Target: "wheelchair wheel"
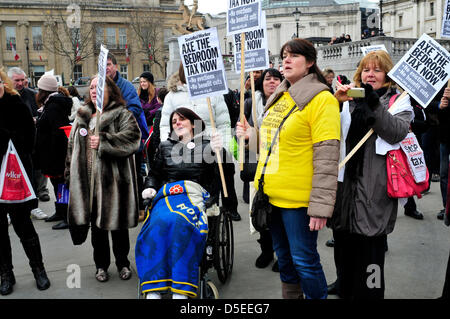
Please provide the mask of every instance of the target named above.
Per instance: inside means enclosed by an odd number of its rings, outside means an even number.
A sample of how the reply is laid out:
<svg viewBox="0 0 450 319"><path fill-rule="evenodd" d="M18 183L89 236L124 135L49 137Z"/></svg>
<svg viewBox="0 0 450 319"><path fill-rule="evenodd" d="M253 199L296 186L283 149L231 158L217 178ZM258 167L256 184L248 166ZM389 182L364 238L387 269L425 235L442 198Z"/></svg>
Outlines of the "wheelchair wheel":
<svg viewBox="0 0 450 319"><path fill-rule="evenodd" d="M202 290L199 296L198 297L202 299L219 299L219 293L217 288L212 281L208 279L209 280L202 280L201 285L202 285L201 290Z"/></svg>
<svg viewBox="0 0 450 319"><path fill-rule="evenodd" d="M228 212L221 209L221 213L218 217L213 254L213 258L214 268L216 269L218 277L221 283L225 283L231 274L233 266L234 258L234 242L233 227L231 218Z"/></svg>

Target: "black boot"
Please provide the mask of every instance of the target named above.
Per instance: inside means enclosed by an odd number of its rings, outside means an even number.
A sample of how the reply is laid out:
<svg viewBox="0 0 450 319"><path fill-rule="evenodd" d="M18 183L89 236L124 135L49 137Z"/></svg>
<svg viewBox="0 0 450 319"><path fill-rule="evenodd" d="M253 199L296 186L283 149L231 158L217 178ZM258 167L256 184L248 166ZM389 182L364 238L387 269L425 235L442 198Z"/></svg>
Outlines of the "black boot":
<svg viewBox="0 0 450 319"><path fill-rule="evenodd" d="M62 216L63 209L61 208L61 204L62 205L68 206L66 204L62 204L58 203L55 202L55 213L51 216L49 217L44 221L49 222L53 222L63 220L63 214Z"/></svg>
<svg viewBox="0 0 450 319"><path fill-rule="evenodd" d="M0 274L1 279L0 292L1 295L7 295L13 292L13 285L16 283L13 271L11 270L6 270L6 268L1 267Z"/></svg>
<svg viewBox="0 0 450 319"><path fill-rule="evenodd" d="M39 290L47 290L50 286L50 282L47 276L43 263L43 261L39 239L38 236L30 239L21 241L25 252L29 260L29 263L36 281L36 285Z"/></svg>
<svg viewBox="0 0 450 319"><path fill-rule="evenodd" d="M53 230L68 229L69 227L67 220L67 213L68 205L66 204L59 204L58 208L60 216L62 216L62 221L52 227Z"/></svg>
<svg viewBox="0 0 450 319"><path fill-rule="evenodd" d="M258 241L260 244L262 252L255 262L255 266L258 268L264 268L268 266L273 259L274 258L273 254L273 250L271 236L269 231L265 231L260 233L260 238Z"/></svg>

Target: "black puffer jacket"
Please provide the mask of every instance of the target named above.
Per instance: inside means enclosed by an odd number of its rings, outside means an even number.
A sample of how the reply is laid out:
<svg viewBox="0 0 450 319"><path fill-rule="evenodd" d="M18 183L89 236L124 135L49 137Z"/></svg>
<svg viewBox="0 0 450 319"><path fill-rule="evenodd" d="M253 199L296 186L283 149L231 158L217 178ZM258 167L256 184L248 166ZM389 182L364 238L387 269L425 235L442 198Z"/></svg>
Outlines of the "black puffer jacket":
<svg viewBox="0 0 450 319"><path fill-rule="evenodd" d="M209 192L211 196L207 204L217 202L220 189L220 179L214 153L211 148L209 140L204 139L197 137L190 142L195 144L195 148L189 148L192 144L184 144L169 138L160 144L153 164L150 168L148 175L145 181L145 188L153 188L158 191L160 187L167 183L183 180L188 180L193 181L199 184Z"/></svg>
<svg viewBox="0 0 450 319"><path fill-rule="evenodd" d="M59 93L50 97L46 103L42 114L37 122L36 152L37 166L41 169L43 174L54 177L61 176L64 174L65 166L65 161L67 150L68 139L64 132L60 127L69 125L69 117L71 113L72 103L72 99Z"/></svg>

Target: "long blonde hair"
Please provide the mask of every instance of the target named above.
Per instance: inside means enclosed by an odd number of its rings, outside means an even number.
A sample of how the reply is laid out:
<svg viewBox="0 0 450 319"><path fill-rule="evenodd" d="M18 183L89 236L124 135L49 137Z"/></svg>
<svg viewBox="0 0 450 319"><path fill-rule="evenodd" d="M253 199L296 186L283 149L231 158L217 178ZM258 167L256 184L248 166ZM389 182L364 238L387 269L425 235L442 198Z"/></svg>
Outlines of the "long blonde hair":
<svg viewBox="0 0 450 319"><path fill-rule="evenodd" d="M19 95L19 94L14 88L14 86L12 80L8 77L6 72L4 71L3 67L0 67L0 76L2 80L4 83L4 88L5 92L11 95Z"/></svg>
<svg viewBox="0 0 450 319"><path fill-rule="evenodd" d="M353 79L357 87L361 87L361 76L363 69L372 63L376 65L385 72L385 83L382 87L389 87L387 88L395 87L396 83L391 79L387 75L394 66L391 58L388 53L383 50L373 51L368 53L360 62L357 69Z"/></svg>
<svg viewBox="0 0 450 319"><path fill-rule="evenodd" d="M144 78L148 83L149 85L147 90L148 94L148 103L150 103L155 96L155 86L148 80ZM141 94L142 89L140 84L139 83L138 92L138 96L142 95Z"/></svg>

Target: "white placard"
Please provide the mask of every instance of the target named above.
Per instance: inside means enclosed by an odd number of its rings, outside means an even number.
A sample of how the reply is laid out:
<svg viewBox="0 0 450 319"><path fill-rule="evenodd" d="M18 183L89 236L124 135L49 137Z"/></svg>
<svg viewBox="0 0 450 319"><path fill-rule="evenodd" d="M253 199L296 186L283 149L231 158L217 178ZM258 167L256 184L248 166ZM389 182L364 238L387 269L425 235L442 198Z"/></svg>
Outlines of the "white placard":
<svg viewBox="0 0 450 319"><path fill-rule="evenodd" d="M178 40L179 48L189 92L190 98L196 98L209 97L213 95L222 95L228 92L222 56L216 27L179 37Z"/></svg>
<svg viewBox="0 0 450 319"><path fill-rule="evenodd" d="M387 75L405 90L425 109L435 96L447 82L450 76L450 53L438 43L425 33L420 38L394 67Z"/></svg>
<svg viewBox="0 0 450 319"><path fill-rule="evenodd" d="M232 35L237 33L241 33L259 27L261 22L261 0L227 0L227 35Z"/></svg>
<svg viewBox="0 0 450 319"><path fill-rule="evenodd" d="M106 74L107 58L109 50L107 49L102 45L101 46L101 47L98 59L98 74L97 78L98 78L96 93L96 99L97 109L101 112L102 112L103 102L104 93L104 89Z"/></svg>
<svg viewBox="0 0 450 319"><path fill-rule="evenodd" d="M441 37L443 37L450 38L450 5L449 0L446 0L445 5L443 9L443 16L441 32Z"/></svg>
<svg viewBox="0 0 450 319"><path fill-rule="evenodd" d="M269 67L269 59L267 39L266 20L265 12L262 12L261 17L261 26L245 32L245 46L244 50L245 60L245 70L246 72L258 70L263 70ZM236 73L240 73L241 65L241 33L233 34L234 42L234 56Z"/></svg>
<svg viewBox="0 0 450 319"><path fill-rule="evenodd" d="M375 45L363 47L361 47L361 50L364 56L368 54L370 52L375 51L382 50L386 52L388 52L384 44L379 44L381 45Z"/></svg>
<svg viewBox="0 0 450 319"><path fill-rule="evenodd" d="M424 154L422 150L414 133L409 133L404 140L400 142L400 145L406 155L408 160L408 164L412 173L416 183L420 183L426 181L426 175L427 169Z"/></svg>

